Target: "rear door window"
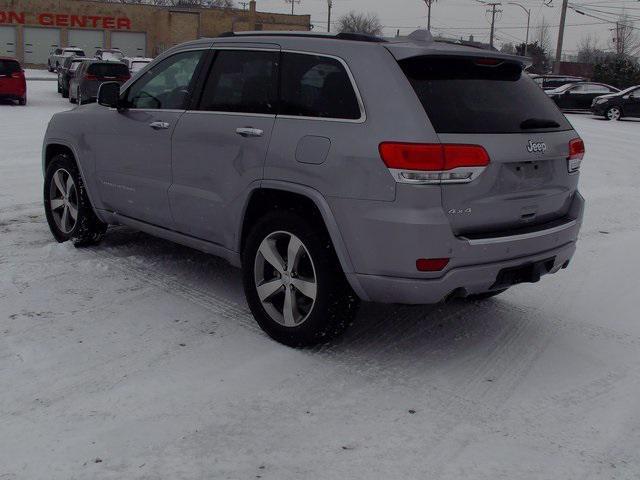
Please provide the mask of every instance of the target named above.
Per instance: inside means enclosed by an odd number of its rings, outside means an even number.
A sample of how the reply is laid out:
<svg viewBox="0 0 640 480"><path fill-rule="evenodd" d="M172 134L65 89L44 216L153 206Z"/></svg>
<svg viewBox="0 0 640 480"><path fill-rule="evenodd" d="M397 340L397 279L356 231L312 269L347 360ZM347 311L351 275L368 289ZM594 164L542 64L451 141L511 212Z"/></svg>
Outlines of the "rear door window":
<svg viewBox="0 0 640 480"><path fill-rule="evenodd" d="M305 54L289 53L283 53L280 115L334 119L357 120L363 115L351 80L343 64L336 59L329 57Z"/></svg>
<svg viewBox="0 0 640 480"><path fill-rule="evenodd" d="M19 72L21 68L18 62L13 60L4 60L0 59L0 75L10 75Z"/></svg>
<svg viewBox="0 0 640 480"><path fill-rule="evenodd" d="M217 53L208 78L204 86L199 109L208 111L265 114L275 114L277 101L277 87L279 52L263 51L222 50Z"/></svg>
<svg viewBox="0 0 640 480"><path fill-rule="evenodd" d="M571 126L553 102L517 64L508 62L484 64L477 59L424 56L406 59L399 62L416 93L437 133L518 133L536 131L570 130Z"/></svg>

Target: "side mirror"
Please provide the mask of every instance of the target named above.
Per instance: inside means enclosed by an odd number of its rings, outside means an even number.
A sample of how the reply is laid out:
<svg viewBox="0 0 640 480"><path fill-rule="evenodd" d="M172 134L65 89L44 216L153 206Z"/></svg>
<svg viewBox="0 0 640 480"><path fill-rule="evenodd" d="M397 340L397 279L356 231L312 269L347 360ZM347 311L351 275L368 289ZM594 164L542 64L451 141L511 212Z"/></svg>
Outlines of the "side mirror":
<svg viewBox="0 0 640 480"><path fill-rule="evenodd" d="M120 97L120 84L117 82L106 82L101 84L98 90L97 103L103 106L114 108L118 108L120 103L119 101Z"/></svg>

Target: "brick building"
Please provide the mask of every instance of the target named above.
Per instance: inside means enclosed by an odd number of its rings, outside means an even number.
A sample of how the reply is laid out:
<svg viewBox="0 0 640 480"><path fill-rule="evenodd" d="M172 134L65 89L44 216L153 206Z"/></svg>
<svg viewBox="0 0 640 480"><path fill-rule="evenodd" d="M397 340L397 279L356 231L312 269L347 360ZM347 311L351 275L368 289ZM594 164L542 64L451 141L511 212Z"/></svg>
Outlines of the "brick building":
<svg viewBox="0 0 640 480"><path fill-rule="evenodd" d="M310 16L272 13L257 11L256 0L250 1L248 10L212 8L181 8L136 4L110 3L74 0L0 0L0 56L14 56L28 65L44 65L52 48L58 46L74 46L82 48L91 56L97 48L120 48L129 56L154 56L173 45L201 37L214 37L225 31L264 30L310 30Z"/></svg>

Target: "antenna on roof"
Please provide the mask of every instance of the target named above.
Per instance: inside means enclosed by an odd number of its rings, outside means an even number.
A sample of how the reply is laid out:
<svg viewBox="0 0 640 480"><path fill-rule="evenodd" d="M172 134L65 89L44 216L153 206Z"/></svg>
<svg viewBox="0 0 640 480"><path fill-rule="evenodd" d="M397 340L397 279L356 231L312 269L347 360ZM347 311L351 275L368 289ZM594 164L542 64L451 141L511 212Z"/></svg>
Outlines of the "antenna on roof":
<svg viewBox="0 0 640 480"><path fill-rule="evenodd" d="M420 29L415 31L408 35L408 39L413 42L420 43L432 43L434 40L432 35L429 30Z"/></svg>

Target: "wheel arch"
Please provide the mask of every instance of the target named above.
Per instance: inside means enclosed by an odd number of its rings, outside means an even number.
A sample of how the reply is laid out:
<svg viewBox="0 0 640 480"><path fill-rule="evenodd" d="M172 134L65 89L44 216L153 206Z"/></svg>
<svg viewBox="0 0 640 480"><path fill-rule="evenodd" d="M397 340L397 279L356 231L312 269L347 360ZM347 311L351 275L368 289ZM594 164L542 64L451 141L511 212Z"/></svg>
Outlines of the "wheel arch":
<svg viewBox="0 0 640 480"><path fill-rule="evenodd" d="M92 186L94 185L87 177L85 170L73 145L63 140L55 139L51 139L44 145L42 157L43 176L45 175L49 164L57 154L67 154L75 162L83 182L84 188L86 191L95 214L103 221L97 208L101 204L97 203L98 198L94 194Z"/></svg>
<svg viewBox="0 0 640 480"><path fill-rule="evenodd" d="M237 250L241 256L245 245L245 241L251 226L260 216L276 208L291 209L307 213L315 217L328 234L343 271L349 283L357 295L363 300L367 300L368 296L357 280L355 275L352 261L337 223L327 202L320 192L310 187L303 185L275 180L264 180L248 194L241 217L237 238Z"/></svg>
<svg viewBox="0 0 640 480"><path fill-rule="evenodd" d="M314 216L328 233L341 266L349 282L354 290L361 298L366 300L366 295L353 275L354 271L352 262L336 221L328 204L320 192L309 187L302 185L286 182L269 180L264 181L250 192L245 203L237 237L237 250L241 255L245 245L245 241L251 226L261 215L279 208L296 210Z"/></svg>

